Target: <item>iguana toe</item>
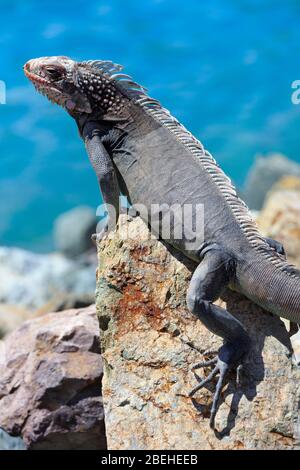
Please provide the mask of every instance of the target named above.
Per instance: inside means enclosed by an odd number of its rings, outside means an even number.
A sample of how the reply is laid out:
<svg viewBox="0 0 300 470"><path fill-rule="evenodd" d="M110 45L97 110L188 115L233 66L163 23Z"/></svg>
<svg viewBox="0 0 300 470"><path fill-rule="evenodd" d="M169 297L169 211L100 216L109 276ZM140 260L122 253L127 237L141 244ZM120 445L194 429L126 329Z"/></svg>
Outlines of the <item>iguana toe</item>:
<svg viewBox="0 0 300 470"><path fill-rule="evenodd" d="M205 361L200 362L193 365L192 364L191 370L193 371L197 369L209 366L217 363L218 358L216 356L215 358Z"/></svg>
<svg viewBox="0 0 300 470"><path fill-rule="evenodd" d="M192 370L203 367L203 368L211 365L216 364L214 368L206 378L204 379L195 387L192 390L189 394L190 397L193 397L196 392L212 381L215 376L219 373L219 377L216 386L216 390L213 399L210 416L210 428L214 429L215 418L220 397L224 381L225 376L230 367L229 365L223 362L217 357L208 361L198 363L193 366Z"/></svg>
<svg viewBox="0 0 300 470"><path fill-rule="evenodd" d="M215 419L222 390L226 374L229 370L236 369L236 381L237 385L240 385L240 376L243 365L242 362L245 354L239 354L238 352L239 348L233 346L233 344L228 343L223 345L216 357L208 360L197 363L192 366L192 371L201 368L203 368L215 365L215 366L208 376L202 380L200 382L197 386L193 388L189 394L189 397L193 397L199 390L209 383L213 381L214 377L219 374L218 380L217 381L214 395L210 415L210 427L215 430ZM223 359L220 359L220 354Z"/></svg>

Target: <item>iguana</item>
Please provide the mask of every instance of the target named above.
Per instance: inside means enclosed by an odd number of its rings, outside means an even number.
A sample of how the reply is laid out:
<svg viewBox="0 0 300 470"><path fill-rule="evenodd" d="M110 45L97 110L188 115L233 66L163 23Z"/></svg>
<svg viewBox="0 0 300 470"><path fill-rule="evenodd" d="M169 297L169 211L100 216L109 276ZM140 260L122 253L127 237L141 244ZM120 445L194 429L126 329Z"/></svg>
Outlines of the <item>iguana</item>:
<svg viewBox="0 0 300 470"><path fill-rule="evenodd" d="M195 217L194 207L202 203L204 209L204 240L191 250L187 237L178 238L172 230L166 241L176 249L197 263L187 293L187 308L198 317L211 332L223 338L224 344L213 359L196 364L193 369L209 366L215 366L207 377L190 392L191 397L219 373L211 410L210 426L214 427L218 403L225 376L229 369L239 370L250 347L250 337L241 323L225 309L213 303L227 286L241 293L268 311L295 322L300 322L300 271L287 263L282 245L274 240L262 238L247 207L238 196L233 185L204 146L189 132L157 101L148 96L146 90L127 75L121 74L122 67L109 61L90 61L76 62L66 56L33 59L25 64L24 69L26 75L40 92L50 100L62 106L75 120L98 179L104 203L113 207L119 214L119 194L125 194L133 205L142 204L150 210L153 205L170 207L174 204L193 206L191 218ZM157 218L162 214L158 209Z"/></svg>

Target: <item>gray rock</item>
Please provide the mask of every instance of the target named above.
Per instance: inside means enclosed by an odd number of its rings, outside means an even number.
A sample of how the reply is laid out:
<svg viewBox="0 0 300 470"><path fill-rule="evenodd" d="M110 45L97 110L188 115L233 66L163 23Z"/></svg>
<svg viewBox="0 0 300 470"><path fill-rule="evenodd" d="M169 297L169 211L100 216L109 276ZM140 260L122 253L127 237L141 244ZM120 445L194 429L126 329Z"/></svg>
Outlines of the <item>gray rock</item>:
<svg viewBox="0 0 300 470"><path fill-rule="evenodd" d="M263 204L266 195L269 190L281 177L287 175L292 176L300 176L300 165L284 156L280 154L270 154L268 157L258 156L255 162L248 175L243 193L245 201L251 209L260 210Z"/></svg>
<svg viewBox="0 0 300 470"><path fill-rule="evenodd" d="M20 321L34 315L73 307L90 305L94 300L96 258L94 263L80 263L69 259L60 253L38 254L15 248L0 247L0 311L14 312L15 317L20 311ZM7 321L2 329L7 330Z"/></svg>
<svg viewBox="0 0 300 470"><path fill-rule="evenodd" d="M67 256L72 257L76 257L84 253L93 247L93 244L91 240L91 236L96 230L97 219L96 218L95 211L89 207L83 206L79 206L60 215L55 222L54 231L54 237L56 248Z"/></svg>
<svg viewBox="0 0 300 470"><path fill-rule="evenodd" d="M0 427L13 436L22 437L28 449L106 449L103 406L101 396L102 362L100 355L98 325L94 306L85 309L64 311L45 315L40 318L28 321L2 341L0 352Z"/></svg>
<svg viewBox="0 0 300 470"><path fill-rule="evenodd" d="M298 330L295 334L291 336L291 342L293 350L293 358L295 362L296 365L300 366L300 330Z"/></svg>

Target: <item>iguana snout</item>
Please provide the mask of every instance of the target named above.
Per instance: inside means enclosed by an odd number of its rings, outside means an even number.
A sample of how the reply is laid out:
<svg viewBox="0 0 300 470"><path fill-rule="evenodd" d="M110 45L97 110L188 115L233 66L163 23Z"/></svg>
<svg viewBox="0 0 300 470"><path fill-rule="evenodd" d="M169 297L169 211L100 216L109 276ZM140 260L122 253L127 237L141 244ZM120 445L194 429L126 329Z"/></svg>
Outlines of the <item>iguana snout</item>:
<svg viewBox="0 0 300 470"><path fill-rule="evenodd" d="M71 113L75 112L84 113L91 113L91 108L88 99L78 90L77 83L77 65L75 61L65 56L56 56L52 57L45 57L29 60L23 67L25 74L40 93L46 96L50 101L66 108Z"/></svg>

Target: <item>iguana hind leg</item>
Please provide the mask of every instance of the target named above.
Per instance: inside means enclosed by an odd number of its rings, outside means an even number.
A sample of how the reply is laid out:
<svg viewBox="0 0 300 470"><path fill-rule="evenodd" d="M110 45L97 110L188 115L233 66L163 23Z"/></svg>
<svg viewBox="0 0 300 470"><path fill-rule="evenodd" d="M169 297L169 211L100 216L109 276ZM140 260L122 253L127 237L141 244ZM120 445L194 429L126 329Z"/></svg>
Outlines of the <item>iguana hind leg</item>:
<svg viewBox="0 0 300 470"><path fill-rule="evenodd" d="M250 339L242 324L226 310L212 303L220 296L234 274L234 266L230 256L225 253L222 249L214 248L206 252L202 260L195 271L192 277L187 294L187 304L190 311L195 314L210 331L224 339L225 343L220 349L216 358L205 362L196 364L193 368L199 368L214 365L212 372L199 384L191 391L190 396L192 396L201 388L211 381L215 375L219 374L218 380L211 410L210 426L213 428L219 400L226 373L230 369L239 367L250 346Z"/></svg>

